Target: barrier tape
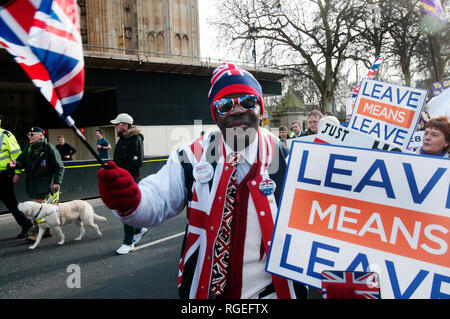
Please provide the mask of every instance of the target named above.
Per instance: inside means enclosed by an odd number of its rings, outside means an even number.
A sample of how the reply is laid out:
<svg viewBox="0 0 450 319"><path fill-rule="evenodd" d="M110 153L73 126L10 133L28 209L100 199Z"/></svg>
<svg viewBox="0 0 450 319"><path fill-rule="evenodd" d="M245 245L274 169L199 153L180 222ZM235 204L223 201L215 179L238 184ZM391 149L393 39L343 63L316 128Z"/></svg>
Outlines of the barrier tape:
<svg viewBox="0 0 450 319"><path fill-rule="evenodd" d="M65 166L66 170L68 168L77 168L90 167L101 166L100 162L95 164L77 165L69 166ZM169 159L167 158L163 158L165 159L160 159L144 160L143 163L152 162L159 162L166 161Z"/></svg>

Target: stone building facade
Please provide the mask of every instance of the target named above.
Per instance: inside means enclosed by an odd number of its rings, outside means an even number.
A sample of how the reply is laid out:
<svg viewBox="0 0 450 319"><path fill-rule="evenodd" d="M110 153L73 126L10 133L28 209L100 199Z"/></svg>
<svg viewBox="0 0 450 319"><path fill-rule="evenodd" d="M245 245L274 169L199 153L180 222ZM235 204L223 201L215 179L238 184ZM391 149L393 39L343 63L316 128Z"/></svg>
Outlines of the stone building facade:
<svg viewBox="0 0 450 319"><path fill-rule="evenodd" d="M85 49L89 50L116 53L128 53L141 51L148 55L159 57L175 57L192 58L200 56L199 31L198 0L78 0L81 18L81 32Z"/></svg>

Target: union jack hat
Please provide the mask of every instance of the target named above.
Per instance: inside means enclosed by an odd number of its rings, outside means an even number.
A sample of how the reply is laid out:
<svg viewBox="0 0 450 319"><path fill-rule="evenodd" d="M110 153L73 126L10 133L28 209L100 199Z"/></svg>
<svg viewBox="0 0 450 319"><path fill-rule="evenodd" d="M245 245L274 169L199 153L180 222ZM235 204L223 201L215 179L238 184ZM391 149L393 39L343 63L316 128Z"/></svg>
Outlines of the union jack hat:
<svg viewBox="0 0 450 319"><path fill-rule="evenodd" d="M208 96L212 117L215 123L215 117L213 104L215 101L232 94L252 94L258 96L260 103L260 113L264 115L263 95L261 86L251 73L239 67L232 63L223 63L222 65L216 68L213 72L211 80L211 87Z"/></svg>

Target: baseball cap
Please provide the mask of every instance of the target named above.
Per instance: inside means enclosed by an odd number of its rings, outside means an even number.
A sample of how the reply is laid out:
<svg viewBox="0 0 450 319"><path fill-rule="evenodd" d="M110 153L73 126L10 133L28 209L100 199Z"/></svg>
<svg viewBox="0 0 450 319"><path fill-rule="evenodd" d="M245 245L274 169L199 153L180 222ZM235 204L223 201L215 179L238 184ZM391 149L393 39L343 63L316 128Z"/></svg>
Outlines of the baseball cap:
<svg viewBox="0 0 450 319"><path fill-rule="evenodd" d="M110 121L113 124L125 123L129 124L133 124L133 119L129 114L125 113L119 113L116 118Z"/></svg>
<svg viewBox="0 0 450 319"><path fill-rule="evenodd" d="M37 126L33 126L35 127L30 127L32 128L28 131L31 132L44 133L44 130L41 128Z"/></svg>

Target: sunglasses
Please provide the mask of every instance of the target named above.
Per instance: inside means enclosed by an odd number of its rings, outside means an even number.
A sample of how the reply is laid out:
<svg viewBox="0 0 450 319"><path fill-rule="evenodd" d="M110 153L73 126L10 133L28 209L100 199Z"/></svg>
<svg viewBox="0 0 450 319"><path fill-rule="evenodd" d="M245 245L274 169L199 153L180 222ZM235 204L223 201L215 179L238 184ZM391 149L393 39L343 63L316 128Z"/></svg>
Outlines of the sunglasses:
<svg viewBox="0 0 450 319"><path fill-rule="evenodd" d="M217 111L221 115L225 115L229 113L233 110L235 104L239 104L243 109L247 111L255 109L260 102L258 96L254 95L245 95L240 97L234 98L223 98L214 102L213 105Z"/></svg>
<svg viewBox="0 0 450 319"><path fill-rule="evenodd" d="M30 137L39 135L41 133L33 133L29 132L28 134L27 132L27 137Z"/></svg>

